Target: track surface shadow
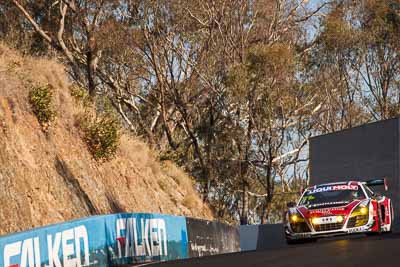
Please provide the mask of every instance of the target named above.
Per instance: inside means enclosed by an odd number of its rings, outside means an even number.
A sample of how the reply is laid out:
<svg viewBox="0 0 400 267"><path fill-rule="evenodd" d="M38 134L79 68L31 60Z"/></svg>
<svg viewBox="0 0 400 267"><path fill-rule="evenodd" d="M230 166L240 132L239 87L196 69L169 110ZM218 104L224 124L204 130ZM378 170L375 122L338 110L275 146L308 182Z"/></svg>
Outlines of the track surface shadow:
<svg viewBox="0 0 400 267"><path fill-rule="evenodd" d="M292 266L332 266L336 267L379 266L400 266L400 234L386 234L377 236L368 237L361 235L323 239L315 243L310 243L260 251L236 253L177 261L173 261L148 265L164 267L173 266L181 266L234 267L238 266L261 267L271 266L275 267Z"/></svg>

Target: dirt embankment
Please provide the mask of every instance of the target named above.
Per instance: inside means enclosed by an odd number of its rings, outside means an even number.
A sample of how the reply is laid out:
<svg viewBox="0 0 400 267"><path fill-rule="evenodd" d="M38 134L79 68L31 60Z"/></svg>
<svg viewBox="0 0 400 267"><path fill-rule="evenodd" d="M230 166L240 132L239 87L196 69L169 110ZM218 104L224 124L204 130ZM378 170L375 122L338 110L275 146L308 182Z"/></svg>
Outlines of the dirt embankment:
<svg viewBox="0 0 400 267"><path fill-rule="evenodd" d="M190 216L201 218L212 218L210 210L201 200L194 189L192 180L181 170L169 162L161 164L156 158L155 152L151 151L143 142L127 135L122 136L121 144L116 157L109 162L100 164L93 160L80 136L79 132L75 125L75 115L82 111L70 95L69 85L63 66L52 60L22 57L12 50L0 44L0 220L0 235L90 215L123 212L151 212ZM42 130L28 103L28 93L34 85L50 84L55 90L54 94L57 117L46 135Z"/></svg>

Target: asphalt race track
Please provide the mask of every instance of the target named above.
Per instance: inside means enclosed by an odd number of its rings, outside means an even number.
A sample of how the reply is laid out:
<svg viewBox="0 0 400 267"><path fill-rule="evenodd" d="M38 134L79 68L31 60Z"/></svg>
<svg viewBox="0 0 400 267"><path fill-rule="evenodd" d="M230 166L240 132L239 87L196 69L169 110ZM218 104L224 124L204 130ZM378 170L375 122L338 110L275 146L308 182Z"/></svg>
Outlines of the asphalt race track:
<svg viewBox="0 0 400 267"><path fill-rule="evenodd" d="M289 247L258 251L228 254L222 255L199 258L195 258L181 261L176 261L147 265L165 267L172 266L176 267L185 266L224 267L222 266L233 267L245 266L254 267L310 266L333 266L337 267L378 266L400 266L400 234L387 234L373 237L358 236L348 239L344 237L340 239L330 240L320 240L314 243L295 245Z"/></svg>

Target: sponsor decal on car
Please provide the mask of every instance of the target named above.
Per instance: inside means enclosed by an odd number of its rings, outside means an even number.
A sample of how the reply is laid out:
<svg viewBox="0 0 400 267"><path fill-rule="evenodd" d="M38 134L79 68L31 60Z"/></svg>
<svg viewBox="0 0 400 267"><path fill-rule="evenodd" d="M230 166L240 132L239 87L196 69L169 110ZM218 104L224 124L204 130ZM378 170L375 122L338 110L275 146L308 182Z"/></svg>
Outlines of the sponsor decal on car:
<svg viewBox="0 0 400 267"><path fill-rule="evenodd" d="M342 207L337 208L335 207L331 208L319 209L310 210L310 214L317 214L315 213L322 214L332 214L332 212L342 212L346 211L346 209ZM342 203L341 201L340 203Z"/></svg>
<svg viewBox="0 0 400 267"><path fill-rule="evenodd" d="M313 224L321 225L322 224L326 224L337 223L338 221L338 217L336 216L330 216L328 217L319 217L313 218ZM344 221L343 220L343 216L342 219L340 222Z"/></svg>
<svg viewBox="0 0 400 267"><path fill-rule="evenodd" d="M318 203L307 206L310 208L322 206L337 205L346 205L350 203L347 201L339 201L335 202L330 202Z"/></svg>
<svg viewBox="0 0 400 267"><path fill-rule="evenodd" d="M315 188L307 192L308 195L317 193L331 191L348 190L353 190L357 191L358 189L358 185L336 185L332 186L326 186Z"/></svg>
<svg viewBox="0 0 400 267"><path fill-rule="evenodd" d="M295 236L295 238L311 238L311 234L309 233L296 233L292 236Z"/></svg>
<svg viewBox="0 0 400 267"><path fill-rule="evenodd" d="M357 228L352 228L348 229L348 232L351 233L364 232L365 230L365 228L363 227L355 227Z"/></svg>

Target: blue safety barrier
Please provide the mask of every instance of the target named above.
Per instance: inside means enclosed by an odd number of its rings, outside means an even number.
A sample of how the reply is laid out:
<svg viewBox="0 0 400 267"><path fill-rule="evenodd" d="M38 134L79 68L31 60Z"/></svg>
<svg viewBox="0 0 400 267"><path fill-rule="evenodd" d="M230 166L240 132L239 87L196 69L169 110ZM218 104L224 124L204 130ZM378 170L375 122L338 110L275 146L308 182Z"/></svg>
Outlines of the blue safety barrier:
<svg viewBox="0 0 400 267"><path fill-rule="evenodd" d="M188 249L187 247L188 241L185 217L173 216L157 214L119 214L113 216L107 217L105 221L106 228L107 244L110 265L129 263L133 263L155 261L161 261L177 259L183 259L188 257Z"/></svg>
<svg viewBox="0 0 400 267"><path fill-rule="evenodd" d="M150 261L180 259L188 258L188 239L185 217L156 214L134 214L126 213L91 217L43 227L20 233L0 237L0 267L51 267L112 266L117 264L146 262Z"/></svg>

